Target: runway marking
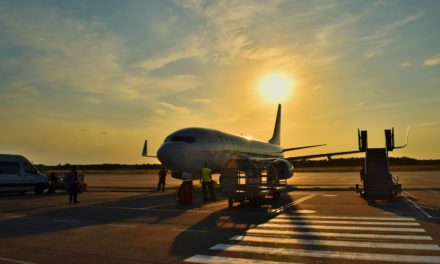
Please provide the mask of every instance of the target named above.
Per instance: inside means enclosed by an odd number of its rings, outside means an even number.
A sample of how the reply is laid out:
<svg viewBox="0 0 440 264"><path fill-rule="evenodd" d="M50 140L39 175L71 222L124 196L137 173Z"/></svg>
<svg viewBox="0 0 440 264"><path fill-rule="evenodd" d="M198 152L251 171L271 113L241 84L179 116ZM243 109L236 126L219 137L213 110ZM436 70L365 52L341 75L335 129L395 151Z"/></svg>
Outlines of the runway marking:
<svg viewBox="0 0 440 264"><path fill-rule="evenodd" d="M372 248L398 249L419 250L427 250L440 251L440 247L435 244L414 244L392 243L361 242L357 241L356 242L350 241L319 240L300 239L288 238L273 237L261 236L248 236L238 235L230 238L230 240L252 242L274 243L289 244L313 245L318 246L330 246L349 247Z"/></svg>
<svg viewBox="0 0 440 264"><path fill-rule="evenodd" d="M414 218L402 217L357 217L337 216L323 216L311 215L303 216L288 214L281 214L276 218L281 218L302 219L334 219L355 220L379 220L388 221L386 220L393 221L415 221L415 219Z"/></svg>
<svg viewBox="0 0 440 264"><path fill-rule="evenodd" d="M11 262L11 263L26 264L34 264L36 263L24 261L13 259L8 258L0 257L0 261Z"/></svg>
<svg viewBox="0 0 440 264"><path fill-rule="evenodd" d="M281 230L265 229L253 228L255 229L250 229L245 232L248 234L262 234L285 235L301 235L305 236L328 237L333 237L356 238L379 239L391 239L412 240L432 240L431 236L413 235L402 235L380 234L370 234L348 233L321 232L307 231L301 231Z"/></svg>
<svg viewBox="0 0 440 264"><path fill-rule="evenodd" d="M65 223L79 223L81 222L76 220L60 219L55 219L52 221L56 222Z"/></svg>
<svg viewBox="0 0 440 264"><path fill-rule="evenodd" d="M338 224L359 225L380 225L401 226L419 226L419 223L415 222L381 222L359 221L348 221L342 220L344 221L326 220L312 220L314 219L307 220L303 219L299 220L289 219L284 219L274 218L269 221L269 222L274 223L309 223L311 224L315 223L322 224Z"/></svg>
<svg viewBox="0 0 440 264"><path fill-rule="evenodd" d="M403 196L404 198L403 200L408 204L411 209L416 212L423 217L430 218L432 218L432 216L420 207L417 204L417 203L409 199L405 196ZM410 196L414 199L418 199L415 196L410 193L406 191L405 190L404 194L408 194Z"/></svg>
<svg viewBox="0 0 440 264"><path fill-rule="evenodd" d="M264 227L287 228L291 228L314 229L322 229L349 230L357 230L380 231L403 232L424 232L426 231L422 228L406 228L384 227L374 227L352 226L337 226L315 225L302 225L280 224L264 223L259 225L259 227Z"/></svg>
<svg viewBox="0 0 440 264"><path fill-rule="evenodd" d="M302 202L314 197L317 194L313 194L306 196L299 199L295 201L280 207L280 208L275 209L271 209L269 212L275 213L279 213L286 210L287 209Z"/></svg>
<svg viewBox="0 0 440 264"><path fill-rule="evenodd" d="M296 257L297 256L309 257L326 258L334 258L354 260L380 261L403 262L429 263L436 264L440 264L440 258L437 256L421 256L413 255L391 254L380 254L370 253L352 252L332 251L310 250L287 248L278 248L268 247L250 246L223 244L217 244L209 249L213 250L230 251L263 254L280 255Z"/></svg>
<svg viewBox="0 0 440 264"><path fill-rule="evenodd" d="M183 261L186 261L184 262L203 263L224 264L234 263L235 264L247 264L251 263L260 264L294 264L296 263L290 262L285 262L269 261L263 260L249 259L230 257L213 256L203 255L199 255L197 254Z"/></svg>
<svg viewBox="0 0 440 264"><path fill-rule="evenodd" d="M109 224L107 225L118 227L132 228L136 228L139 226L135 225L131 225L117 224Z"/></svg>
<svg viewBox="0 0 440 264"><path fill-rule="evenodd" d="M184 229L172 228L168 230L178 231L185 232L195 232L204 233L208 232L207 230L203 230L191 229Z"/></svg>

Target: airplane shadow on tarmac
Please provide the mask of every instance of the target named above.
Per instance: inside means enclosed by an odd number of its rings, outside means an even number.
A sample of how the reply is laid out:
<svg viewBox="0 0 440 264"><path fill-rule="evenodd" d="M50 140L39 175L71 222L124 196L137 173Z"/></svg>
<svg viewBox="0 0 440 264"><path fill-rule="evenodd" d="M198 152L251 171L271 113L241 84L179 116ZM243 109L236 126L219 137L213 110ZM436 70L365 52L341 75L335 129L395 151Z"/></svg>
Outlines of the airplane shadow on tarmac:
<svg viewBox="0 0 440 264"><path fill-rule="evenodd" d="M270 212L270 209L275 210L294 202L293 197L287 194L283 194L279 200L267 199L261 207L254 207L248 203L240 204L234 204L233 208L224 207L214 212L191 226L186 230L181 232L174 241L170 249L170 255L180 256L186 258L193 256L191 255L209 252L209 255L217 255L218 253L209 250L209 248L219 243L233 244L240 243L240 241L233 241L228 239L235 235L244 235L247 230L267 222L285 211L281 210L278 213ZM292 205L287 209L295 211L299 207ZM305 227L301 231L313 231L312 229ZM317 244L314 248L317 249L323 248ZM197 232L202 230L211 230L208 232ZM305 215L297 214L298 218ZM300 218L296 220L307 220L304 218ZM294 189L290 186L289 191Z"/></svg>

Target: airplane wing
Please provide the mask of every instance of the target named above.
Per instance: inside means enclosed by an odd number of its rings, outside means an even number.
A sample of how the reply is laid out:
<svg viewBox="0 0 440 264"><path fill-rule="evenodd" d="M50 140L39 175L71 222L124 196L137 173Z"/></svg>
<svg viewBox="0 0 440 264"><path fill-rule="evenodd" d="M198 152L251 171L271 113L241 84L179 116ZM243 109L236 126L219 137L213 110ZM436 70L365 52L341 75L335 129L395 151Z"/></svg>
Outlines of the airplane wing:
<svg viewBox="0 0 440 264"><path fill-rule="evenodd" d="M317 154L300 156L286 157L285 159L291 162L297 160L302 160L311 159L315 158L326 157L330 160L332 156L344 155L351 154L361 153L364 151L356 150L354 151L347 151L341 152L325 153Z"/></svg>
<svg viewBox="0 0 440 264"><path fill-rule="evenodd" d="M305 146L290 148L283 149L282 153L283 152L284 152L296 150L310 148L324 146L327 144L318 144L320 145L315 145Z"/></svg>

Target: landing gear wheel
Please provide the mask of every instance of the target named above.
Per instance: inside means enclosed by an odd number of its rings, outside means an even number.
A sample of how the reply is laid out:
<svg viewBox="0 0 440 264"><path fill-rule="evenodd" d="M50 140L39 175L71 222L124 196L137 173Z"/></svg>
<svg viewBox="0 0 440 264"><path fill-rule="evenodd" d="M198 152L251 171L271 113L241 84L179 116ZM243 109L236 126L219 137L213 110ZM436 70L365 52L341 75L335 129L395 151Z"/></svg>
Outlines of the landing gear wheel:
<svg viewBox="0 0 440 264"><path fill-rule="evenodd" d="M228 205L229 207L233 207L233 197L229 197L228 200Z"/></svg>

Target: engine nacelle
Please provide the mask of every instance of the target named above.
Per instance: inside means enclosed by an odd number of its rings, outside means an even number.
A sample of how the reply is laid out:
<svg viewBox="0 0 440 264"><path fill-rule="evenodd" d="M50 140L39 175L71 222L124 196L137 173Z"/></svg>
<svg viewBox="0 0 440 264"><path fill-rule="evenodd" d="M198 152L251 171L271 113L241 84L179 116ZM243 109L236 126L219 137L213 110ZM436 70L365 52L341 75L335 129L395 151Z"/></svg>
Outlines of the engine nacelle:
<svg viewBox="0 0 440 264"><path fill-rule="evenodd" d="M271 180L275 181L283 179L288 179L292 177L294 173L294 168L292 164L287 160L283 159L279 158L281 159L277 159L271 163L267 170L268 178L272 179Z"/></svg>

